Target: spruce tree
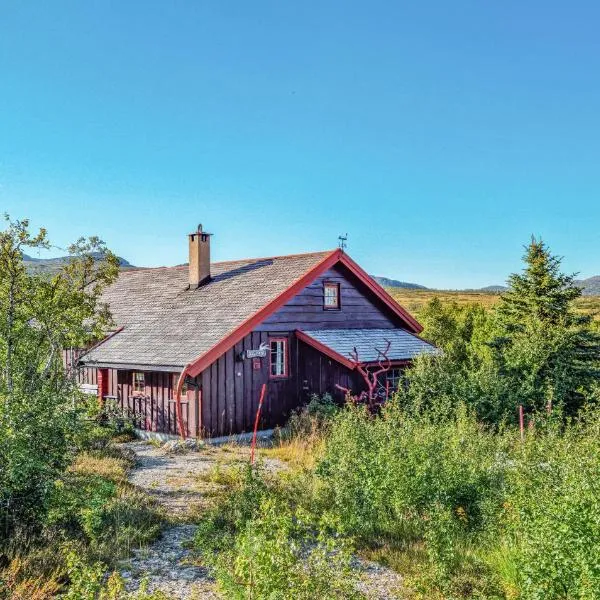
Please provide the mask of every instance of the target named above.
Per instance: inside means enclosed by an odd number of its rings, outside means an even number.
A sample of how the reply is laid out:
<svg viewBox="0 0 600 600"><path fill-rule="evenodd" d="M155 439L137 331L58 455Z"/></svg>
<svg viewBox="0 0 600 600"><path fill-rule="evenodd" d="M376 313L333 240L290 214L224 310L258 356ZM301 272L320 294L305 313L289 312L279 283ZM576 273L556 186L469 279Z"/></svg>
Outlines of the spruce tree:
<svg viewBox="0 0 600 600"><path fill-rule="evenodd" d="M591 329L591 317L575 312L574 301L583 293L575 282L575 276L561 273L561 258L552 255L544 241L532 237L524 256L525 267L522 273L510 275L509 289L502 297L497 310L498 334L492 342L498 366L504 376L511 379L514 392L513 403L524 404L527 409L541 409L546 405L561 406L570 413L579 407L594 384L600 381L600 337Z"/></svg>

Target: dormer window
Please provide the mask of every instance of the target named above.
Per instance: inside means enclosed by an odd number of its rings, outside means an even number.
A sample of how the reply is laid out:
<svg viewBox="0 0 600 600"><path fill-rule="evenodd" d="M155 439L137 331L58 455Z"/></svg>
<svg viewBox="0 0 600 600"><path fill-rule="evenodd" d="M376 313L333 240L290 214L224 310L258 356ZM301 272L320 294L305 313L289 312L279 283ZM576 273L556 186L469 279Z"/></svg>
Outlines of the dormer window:
<svg viewBox="0 0 600 600"><path fill-rule="evenodd" d="M336 310L340 308L340 284L336 282L324 282L324 309L329 310Z"/></svg>

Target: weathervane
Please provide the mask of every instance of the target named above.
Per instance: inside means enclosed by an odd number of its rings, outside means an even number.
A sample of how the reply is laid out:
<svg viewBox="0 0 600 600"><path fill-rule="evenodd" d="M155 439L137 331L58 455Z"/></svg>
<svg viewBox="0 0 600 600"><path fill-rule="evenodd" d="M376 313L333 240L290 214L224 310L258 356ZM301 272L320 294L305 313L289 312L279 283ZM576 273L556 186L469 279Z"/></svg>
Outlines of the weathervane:
<svg viewBox="0 0 600 600"><path fill-rule="evenodd" d="M346 234L338 236L339 244L338 243L339 248L343 250L347 247L347 242L348 236L347 232Z"/></svg>

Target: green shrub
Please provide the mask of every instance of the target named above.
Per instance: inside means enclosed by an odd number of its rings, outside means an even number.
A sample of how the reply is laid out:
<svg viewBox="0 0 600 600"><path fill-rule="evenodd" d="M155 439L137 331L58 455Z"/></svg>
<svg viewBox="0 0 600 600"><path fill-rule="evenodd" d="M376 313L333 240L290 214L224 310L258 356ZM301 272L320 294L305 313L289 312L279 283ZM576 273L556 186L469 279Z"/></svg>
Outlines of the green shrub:
<svg viewBox="0 0 600 600"><path fill-rule="evenodd" d="M335 525L326 521L319 522L313 515L290 501L275 484L249 468L245 468L240 474L239 482L200 523L194 545L213 569L221 588L230 598L269 598L275 599L350 598L358 597L351 574L349 548L344 539L335 535Z"/></svg>
<svg viewBox="0 0 600 600"><path fill-rule="evenodd" d="M495 432L484 429L467 410L405 410L390 405L376 418L359 408L349 408L336 418L317 473L322 483L322 501L327 510L339 516L342 529L366 547L416 548L424 545L429 564L421 566L421 574L414 579L427 595L447 597L499 597L528 600L575 598L586 600L600 597L600 467L600 411L591 409L579 421L562 426L557 419L538 416L535 429L528 430L523 443L517 431Z"/></svg>
<svg viewBox="0 0 600 600"><path fill-rule="evenodd" d="M510 491L506 503L502 544L510 549L507 573L503 573L507 588L518 585L522 598L528 600L569 598L590 599L600 597L600 481L600 422L596 412L586 418L562 431L554 429L529 435L526 443L516 449L514 454L515 466L510 472L508 484Z"/></svg>
<svg viewBox="0 0 600 600"><path fill-rule="evenodd" d="M313 394L308 404L292 412L284 429L280 431L280 435L281 439L291 439L299 437L305 437L324 434L327 430L333 417L340 411L340 407L336 404L330 394L321 395Z"/></svg>
<svg viewBox="0 0 600 600"><path fill-rule="evenodd" d="M156 537L160 530L160 518L153 505L144 494L124 484L120 485L101 476L77 473L68 473L64 478L56 482L51 498L46 523L47 530L53 532L67 540L78 539L85 544L92 556L110 562L127 554L131 547L140 547Z"/></svg>
<svg viewBox="0 0 600 600"><path fill-rule="evenodd" d="M390 403L379 417L373 417L361 408L349 408L335 421L323 460L316 471L323 481L331 508L341 516L343 524L354 534L366 540L378 538L402 539L407 541L422 538L433 516L449 510L458 530L466 534L481 532L500 496L503 470L502 439L486 431L464 407L448 418L430 412L419 413L403 410Z"/></svg>

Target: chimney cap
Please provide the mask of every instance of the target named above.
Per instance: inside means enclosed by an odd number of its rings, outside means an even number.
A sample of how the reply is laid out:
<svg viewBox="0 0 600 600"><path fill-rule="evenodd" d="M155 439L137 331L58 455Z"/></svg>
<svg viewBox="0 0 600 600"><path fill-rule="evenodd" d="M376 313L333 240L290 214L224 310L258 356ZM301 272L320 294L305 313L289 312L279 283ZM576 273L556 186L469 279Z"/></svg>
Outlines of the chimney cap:
<svg viewBox="0 0 600 600"><path fill-rule="evenodd" d="M194 236L198 234L200 234L203 236L210 236L214 234L203 231L203 227L201 223L199 223L197 227L197 230L189 234L189 236Z"/></svg>

